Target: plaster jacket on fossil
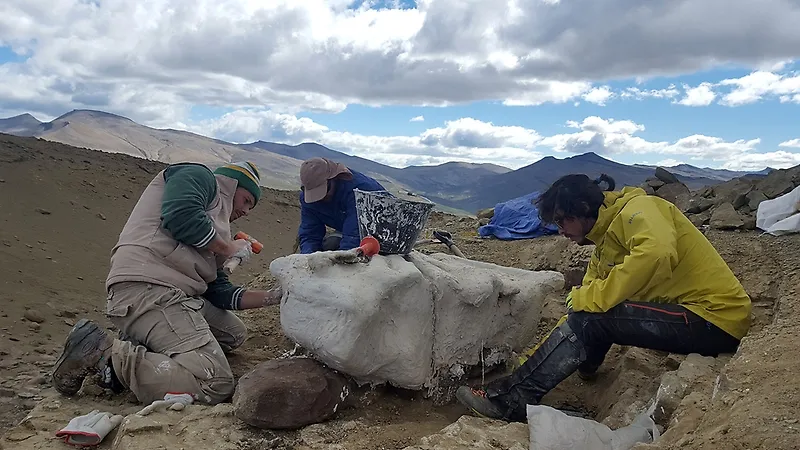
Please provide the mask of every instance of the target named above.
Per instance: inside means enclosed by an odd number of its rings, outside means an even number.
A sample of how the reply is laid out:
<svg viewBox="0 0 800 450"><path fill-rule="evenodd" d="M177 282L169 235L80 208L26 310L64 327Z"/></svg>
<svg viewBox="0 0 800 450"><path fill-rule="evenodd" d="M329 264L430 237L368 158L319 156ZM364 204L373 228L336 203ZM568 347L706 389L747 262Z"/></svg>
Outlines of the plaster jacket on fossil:
<svg viewBox="0 0 800 450"><path fill-rule="evenodd" d="M398 387L417 390L434 388L444 380L458 378L470 367L501 362L517 351L532 344L546 296L563 288L565 278L558 272L515 269L441 254L427 255L415 251L408 255L375 256L368 262L343 263L345 251L290 255L273 260L269 269L282 285L281 324L287 336L311 352L316 358L330 367L352 377L360 384L391 384Z"/></svg>

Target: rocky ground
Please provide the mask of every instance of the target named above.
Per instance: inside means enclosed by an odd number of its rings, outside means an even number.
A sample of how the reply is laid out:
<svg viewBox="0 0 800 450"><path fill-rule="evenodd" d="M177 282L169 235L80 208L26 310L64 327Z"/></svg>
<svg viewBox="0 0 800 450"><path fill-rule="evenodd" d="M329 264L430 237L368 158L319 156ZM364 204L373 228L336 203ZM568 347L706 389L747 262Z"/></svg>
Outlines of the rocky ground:
<svg viewBox="0 0 800 450"><path fill-rule="evenodd" d="M52 390L48 373L72 324L80 317L89 317L111 327L104 317L104 283L110 251L139 193L163 165L119 155L79 149L40 140L0 136L0 265L0 303L0 448L61 449L65 445L52 437L70 418L97 409L128 415L141 409L130 396L113 396L87 384L77 398L63 398ZM707 227L705 233L740 278L755 302L753 328L736 354L713 358L686 357L628 348L613 348L596 381L586 383L573 376L546 397L545 404L575 409L614 428L627 424L659 392L658 421L665 433L658 442L641 448L798 449L800 424L797 415L800 319L800 236L774 237L747 230L740 189L733 198L691 215L702 214L729 202L743 223L726 231ZM100 448L134 449L177 448L242 449L371 449L526 448L526 428L521 424L506 425L464 417L459 405L436 406L416 393L389 388L356 389L331 421L291 431L263 431L243 424L234 417L231 403L210 407L192 406L183 412L158 413L142 418L131 416ZM476 238L476 220L435 213L429 228L449 230L467 257L530 270L554 269L565 274L569 284L578 282L590 252L556 236L510 243ZM269 286L273 280L265 274L271 259L292 252L299 213L294 193L268 191L254 213L236 226L259 238L266 245L262 254L235 274L234 280L256 286ZM230 358L237 377L243 375L260 362L278 357L295 347L280 331L279 312L276 307L241 313L250 330L250 340ZM563 313L562 296L551 298L538 329L544 334ZM687 210L693 198L718 199L729 197L716 187L713 192L681 194ZM440 244L431 244L420 249L427 252L446 250ZM748 205L758 198L747 180Z"/></svg>

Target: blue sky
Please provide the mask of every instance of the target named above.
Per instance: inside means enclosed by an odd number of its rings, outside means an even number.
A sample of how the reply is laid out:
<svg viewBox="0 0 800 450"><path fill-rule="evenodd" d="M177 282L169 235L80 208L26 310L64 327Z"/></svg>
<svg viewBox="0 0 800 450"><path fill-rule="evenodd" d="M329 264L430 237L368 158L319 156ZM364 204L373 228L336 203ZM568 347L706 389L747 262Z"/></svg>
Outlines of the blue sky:
<svg viewBox="0 0 800 450"><path fill-rule="evenodd" d="M602 6L589 0L536 0L520 3L509 0L428 0L419 3L406 0L311 0L301 3L279 0L262 5L242 0L134 4L120 0L91 3L78 0L9 0L0 9L0 43L0 116L29 112L45 121L76 108L101 108L149 126L179 128L234 142L262 140L290 143L317 142L337 150L397 166L440 163L452 160L498 163L516 169L550 154L560 158L591 151L624 163L681 163L740 170L800 165L800 131L796 125L800 104L800 80L795 62L800 56L800 7L778 0L725 2L731 14L722 19L713 3L682 0L630 10L625 0L607 0ZM11 48L27 50L22 56Z"/></svg>

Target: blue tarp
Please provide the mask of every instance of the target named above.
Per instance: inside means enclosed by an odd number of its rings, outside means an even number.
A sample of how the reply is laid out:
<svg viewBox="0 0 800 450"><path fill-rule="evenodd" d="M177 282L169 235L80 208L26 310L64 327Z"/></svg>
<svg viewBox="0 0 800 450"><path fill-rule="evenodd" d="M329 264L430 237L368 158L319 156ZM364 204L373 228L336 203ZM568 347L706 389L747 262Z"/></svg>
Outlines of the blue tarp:
<svg viewBox="0 0 800 450"><path fill-rule="evenodd" d="M482 237L493 236L502 240L529 239L557 233L558 229L554 224L544 226L538 216L538 209L533 203L538 196L539 192L533 192L524 196L496 204L494 215L489 224L480 227L478 231Z"/></svg>

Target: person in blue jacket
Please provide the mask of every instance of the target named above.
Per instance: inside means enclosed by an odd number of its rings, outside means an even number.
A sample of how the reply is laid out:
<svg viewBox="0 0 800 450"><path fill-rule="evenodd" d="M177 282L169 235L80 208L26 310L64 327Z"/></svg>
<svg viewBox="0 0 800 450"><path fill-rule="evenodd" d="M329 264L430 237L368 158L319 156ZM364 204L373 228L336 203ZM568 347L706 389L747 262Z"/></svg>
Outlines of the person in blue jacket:
<svg viewBox="0 0 800 450"><path fill-rule="evenodd" d="M353 190L357 188L363 191L384 191L384 187L374 179L330 159L317 157L303 161L300 169L301 189L300 199L301 209L301 221L298 232L299 246L300 253L305 254L321 251L338 250L347 250L358 247L360 240L357 215ZM336 233L326 234L326 226L335 229Z"/></svg>

